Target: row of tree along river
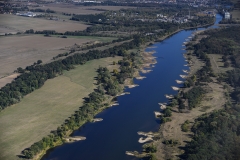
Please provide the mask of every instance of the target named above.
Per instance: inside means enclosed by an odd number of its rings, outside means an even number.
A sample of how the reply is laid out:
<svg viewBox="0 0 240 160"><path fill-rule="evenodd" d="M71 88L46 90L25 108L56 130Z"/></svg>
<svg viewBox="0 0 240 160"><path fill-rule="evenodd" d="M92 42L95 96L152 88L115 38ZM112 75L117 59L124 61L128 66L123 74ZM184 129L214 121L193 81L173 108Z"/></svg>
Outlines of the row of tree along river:
<svg viewBox="0 0 240 160"><path fill-rule="evenodd" d="M168 101L164 94L175 94L178 92L173 90L171 86L181 87L183 84L177 84L175 80L184 80L179 76L184 74L183 70L189 70L186 62L183 56L184 50L183 42L192 35L194 31L207 29L205 28L197 28L199 29L181 31L161 42L155 43L151 47L146 49L146 51L153 51L157 52L153 56L157 57L157 62L149 73L141 74L147 78L140 80L135 79L134 83L140 85L137 87L129 89L125 89L125 92L130 92L130 94L118 97L117 100L119 105L110 108L98 114L95 118L100 118L104 120L93 123L88 123L73 133L73 136L79 136L86 137L86 140L78 141L71 143L66 143L51 150L41 159L46 160L54 159L63 160L77 160L81 159L86 160L122 160L135 159L133 156L126 155L126 151L142 151L142 144L138 142L140 138L147 138L138 134L139 131L146 132L153 131L153 132L158 130L161 121L154 116L154 111L160 111L159 103L167 103ZM221 16L217 14L215 24L217 24L221 20ZM215 25L210 27L216 27Z"/></svg>

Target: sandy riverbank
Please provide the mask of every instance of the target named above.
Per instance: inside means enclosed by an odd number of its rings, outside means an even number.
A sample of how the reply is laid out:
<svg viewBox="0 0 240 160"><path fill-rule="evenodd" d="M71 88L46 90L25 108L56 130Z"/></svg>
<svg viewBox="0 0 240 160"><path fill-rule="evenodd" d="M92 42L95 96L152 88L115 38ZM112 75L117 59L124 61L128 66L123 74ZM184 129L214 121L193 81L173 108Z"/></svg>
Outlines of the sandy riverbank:
<svg viewBox="0 0 240 160"><path fill-rule="evenodd" d="M136 79L141 80L147 77L141 76L139 77L135 77Z"/></svg>
<svg viewBox="0 0 240 160"><path fill-rule="evenodd" d="M101 118L94 118L92 122L99 122L104 120Z"/></svg>
<svg viewBox="0 0 240 160"><path fill-rule="evenodd" d="M154 111L155 116L156 118L162 115L162 113L157 111Z"/></svg>
<svg viewBox="0 0 240 160"><path fill-rule="evenodd" d="M180 90L180 88L178 87L172 86L172 89L176 91Z"/></svg>
<svg viewBox="0 0 240 160"><path fill-rule="evenodd" d="M163 110L167 108L167 103L157 103L160 105L160 109Z"/></svg>
<svg viewBox="0 0 240 160"><path fill-rule="evenodd" d="M181 84L185 83L183 82L185 81L176 80L175 79L176 83Z"/></svg>
<svg viewBox="0 0 240 160"><path fill-rule="evenodd" d="M75 137L67 137L62 139L66 139L64 140L69 143L70 142L74 142L84 140L86 140L86 137L77 136Z"/></svg>
<svg viewBox="0 0 240 160"><path fill-rule="evenodd" d="M149 141L152 141L154 136L152 132L144 133L146 132L138 132L137 131L138 135L146 136L144 137L140 137L138 141L140 143L145 143Z"/></svg>
<svg viewBox="0 0 240 160"><path fill-rule="evenodd" d="M187 143L191 141L191 137L192 133L190 130L187 132L183 132L181 128L181 126L187 119L190 123L189 124L189 128L190 128L196 118L205 113L208 113L214 110L221 109L224 105L226 101L226 99L224 95L224 89L222 85L218 83L217 84L217 79L213 78L213 82L207 84L206 89L209 89L208 93L206 93L205 97L211 97L209 98L203 98L201 102L198 107L194 108L191 110L187 110L183 113L180 113L177 106L172 108L171 107L172 112L171 121L165 123L160 126L159 133L158 133L161 138L159 141L154 141L153 144L157 147L157 151L156 155L157 159L163 160L166 159L170 159L175 160L179 159L178 155L180 155L185 152L181 149L184 148ZM193 62L194 71L193 73L193 68L186 72L189 75L179 75L183 78L194 75L196 71L202 67L203 66L195 65L195 63L200 63L197 60ZM178 142L176 145L166 145L161 142L164 140L172 140ZM187 90L183 88L179 89L183 92ZM182 81L176 80L177 83L181 83L185 81ZM198 67L198 69L195 68Z"/></svg>

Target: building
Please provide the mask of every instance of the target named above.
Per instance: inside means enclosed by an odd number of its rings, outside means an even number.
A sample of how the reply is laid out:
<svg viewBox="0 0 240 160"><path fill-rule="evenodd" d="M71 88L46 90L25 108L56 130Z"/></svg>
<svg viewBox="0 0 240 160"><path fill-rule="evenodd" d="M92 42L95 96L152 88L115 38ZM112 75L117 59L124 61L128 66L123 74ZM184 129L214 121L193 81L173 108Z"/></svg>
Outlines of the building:
<svg viewBox="0 0 240 160"><path fill-rule="evenodd" d="M226 19L230 19L230 13L229 12L225 12L224 18Z"/></svg>

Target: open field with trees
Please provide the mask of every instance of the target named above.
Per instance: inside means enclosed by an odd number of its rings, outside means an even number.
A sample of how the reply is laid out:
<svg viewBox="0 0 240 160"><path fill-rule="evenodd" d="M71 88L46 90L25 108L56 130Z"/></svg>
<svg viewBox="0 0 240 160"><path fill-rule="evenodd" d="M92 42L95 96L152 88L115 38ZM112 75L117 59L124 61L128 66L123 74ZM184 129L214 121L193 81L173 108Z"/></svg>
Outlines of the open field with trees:
<svg viewBox="0 0 240 160"><path fill-rule="evenodd" d="M14 15L6 14L0 14L0 33L3 34L5 34L7 30L8 32L6 33L13 32L24 32L30 29L43 31L41 30L54 30L58 32L73 31L79 30L83 30L87 28L89 26L87 25L76 22L70 21L61 21L47 20L38 18L34 18L18 16Z"/></svg>
<svg viewBox="0 0 240 160"><path fill-rule="evenodd" d="M95 41L104 42L112 40L116 38L108 37L90 37L86 36L82 37L61 38L57 37L45 37L42 35L18 35L16 36L0 37L0 51L1 49L0 58L0 65L1 69L0 74L0 78L7 75L11 73L19 67L24 68L32 64L38 60L42 60L43 63L50 62L53 57L59 54L63 54L64 53L69 52L69 46L73 46L74 44L81 45L84 43L89 42Z"/></svg>
<svg viewBox="0 0 240 160"><path fill-rule="evenodd" d="M116 57L112 58L106 58L98 60L93 60L88 62L84 65L80 65L70 71L65 71L62 76L59 76L53 79L48 80L42 88L30 94L23 99L23 101L6 109L0 113L0 130L5 132L0 132L0 144L1 152L0 159L3 160L16 159L16 155L20 154L23 149L38 141L62 124L66 118L72 114L82 105L83 99L85 97L96 87L94 84L94 78L97 74L96 70L99 66L106 67L111 71L114 69L118 68L118 65L112 65L113 61L117 62L122 57Z"/></svg>

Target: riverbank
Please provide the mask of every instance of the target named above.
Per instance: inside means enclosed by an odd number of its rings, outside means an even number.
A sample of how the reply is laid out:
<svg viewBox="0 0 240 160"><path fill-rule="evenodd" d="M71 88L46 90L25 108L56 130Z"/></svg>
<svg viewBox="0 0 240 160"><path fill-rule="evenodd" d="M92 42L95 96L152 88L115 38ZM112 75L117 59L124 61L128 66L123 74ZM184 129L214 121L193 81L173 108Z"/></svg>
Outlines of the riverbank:
<svg viewBox="0 0 240 160"><path fill-rule="evenodd" d="M151 55L150 53L147 53L148 54L148 57ZM114 108L119 108L119 107L114 107ZM96 112L93 114L96 115ZM112 108L108 110L112 110ZM151 70L151 69L148 69L148 70ZM146 81L148 80L148 77ZM99 124L102 124L102 123L99 123ZM85 140L84 143L85 143ZM148 59L149 60L149 58ZM150 59L152 59L150 58ZM153 54L153 53L152 54ZM151 60L152 61L152 60ZM140 88L140 87L139 87ZM115 103L115 102L114 102ZM105 119L105 118L104 118ZM105 121L104 121L105 122ZM87 136L86 136L87 137ZM87 142L86 143L87 143ZM60 148L61 148L61 147Z"/></svg>
<svg viewBox="0 0 240 160"><path fill-rule="evenodd" d="M207 92L202 99L198 107L193 108L190 110L180 110L178 105L171 107L171 121L161 124L160 128L158 132L160 139L150 143L157 147L156 157L161 160L168 159L179 159L179 156L185 153L183 149L187 143L191 141L193 134L190 129L193 124L195 119L205 113L209 113L214 110L218 110L223 108L227 100L225 94L226 90L224 89L223 84L218 83L217 79L212 76L212 82L205 84L204 88ZM191 77L195 75L197 70L201 69L204 64L194 55L190 54L185 54L187 59L191 59L192 64L189 72L187 77ZM178 91L185 93L189 91L192 87L188 88L182 88ZM196 40L199 42L201 39ZM183 129L183 125L186 127ZM193 61L193 56L195 58ZM187 105L187 103L184 104Z"/></svg>
<svg viewBox="0 0 240 160"><path fill-rule="evenodd" d="M107 94L104 95L106 99L101 103L105 105L104 106L96 110L93 114L89 115L87 119L79 121L82 123L76 126L76 128L72 129L70 129L65 135L64 133L64 137L71 137L72 133L80 127L87 123L87 122L91 122L94 120L94 116L106 109L113 106L118 105L118 103L114 100L115 98L124 94L131 94L128 92L124 92L126 93L120 92L115 96L111 96ZM149 52L151 53L145 52L147 53L141 53L145 55L140 57L142 58L142 62L139 67L136 71L135 69L136 73L135 75L134 73L134 77L138 76L137 71L138 73L147 62L149 64L154 63L154 58L152 58L152 54L154 53ZM46 153L50 148L45 148L47 149L42 151L33 159L41 159ZM60 138L55 142L53 143L54 147L61 145L66 142L62 139ZM135 85L133 84L132 83L132 78L128 78L130 79L126 79L125 83L122 86L121 84L122 88L125 87L129 85ZM143 78L142 76L141 79Z"/></svg>

